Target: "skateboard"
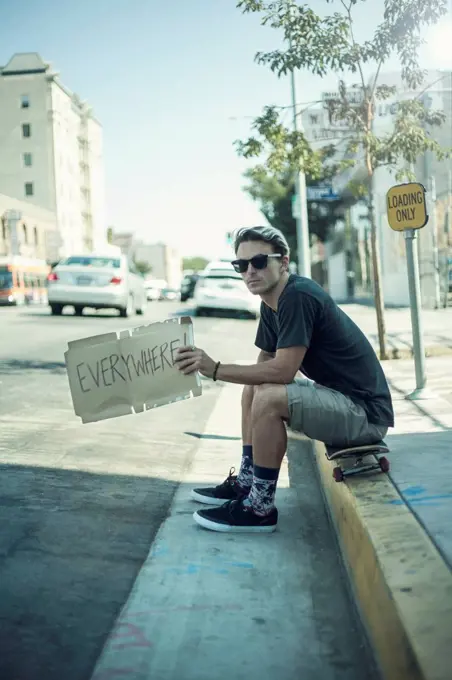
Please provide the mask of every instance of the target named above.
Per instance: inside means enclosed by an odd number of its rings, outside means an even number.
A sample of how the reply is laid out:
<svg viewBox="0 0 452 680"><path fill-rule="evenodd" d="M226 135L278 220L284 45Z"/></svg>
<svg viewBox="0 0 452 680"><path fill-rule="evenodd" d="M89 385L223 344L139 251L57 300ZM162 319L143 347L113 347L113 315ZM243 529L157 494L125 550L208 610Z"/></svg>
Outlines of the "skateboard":
<svg viewBox="0 0 452 680"><path fill-rule="evenodd" d="M381 454L388 453L389 449L384 441L380 441L373 444L351 447L347 448L339 447L326 446L326 456L328 460L340 460L348 458L355 458L352 466L344 468L340 465L333 469L333 477L336 482L340 482L349 476L365 472L376 471L388 472L391 467L387 458ZM373 455L377 458L372 462L364 462L364 458L369 455Z"/></svg>

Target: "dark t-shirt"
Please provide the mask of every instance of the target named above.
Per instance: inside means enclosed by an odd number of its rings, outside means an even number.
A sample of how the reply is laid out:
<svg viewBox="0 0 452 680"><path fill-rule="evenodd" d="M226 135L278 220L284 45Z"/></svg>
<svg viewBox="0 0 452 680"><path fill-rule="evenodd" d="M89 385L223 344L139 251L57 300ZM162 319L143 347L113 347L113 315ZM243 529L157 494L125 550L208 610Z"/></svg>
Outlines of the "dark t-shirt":
<svg viewBox="0 0 452 680"><path fill-rule="evenodd" d="M394 416L391 397L385 376L379 361L371 345L359 327L344 313L327 293L315 281L292 274L278 301L278 309L276 313L262 301L261 316L255 343L258 348L267 352L274 352L278 349L304 345L307 350L300 370L309 378L322 385L336 390L348 396L356 403L362 406L366 412L370 423L394 427Z"/></svg>

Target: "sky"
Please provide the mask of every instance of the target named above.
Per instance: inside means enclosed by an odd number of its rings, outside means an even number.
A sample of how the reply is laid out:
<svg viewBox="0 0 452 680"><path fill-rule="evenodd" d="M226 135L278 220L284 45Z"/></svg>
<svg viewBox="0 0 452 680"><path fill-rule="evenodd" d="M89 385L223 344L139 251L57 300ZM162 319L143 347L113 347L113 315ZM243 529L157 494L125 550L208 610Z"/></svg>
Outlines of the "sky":
<svg viewBox="0 0 452 680"><path fill-rule="evenodd" d="M265 223L257 205L243 192L243 172L249 165L235 153L234 140L247 138L252 121L266 104L290 105L290 78L280 78L253 61L255 53L279 48L282 38L275 30L261 26L258 15L243 15L236 7L236 0L84 0L68 4L55 0L0 0L2 19L0 26L0 63L5 64L15 52L37 52L60 73L61 82L91 104L103 127L106 180L107 223L119 231L132 231L146 243L165 242L179 249L183 255L220 256L225 246L225 234L240 227ZM301 71L297 77L297 102L309 102L319 98L322 91L334 88L338 77L319 78ZM383 0L368 0L357 5L357 37L361 40L381 21ZM444 46L451 43L428 38L430 47L422 52L425 67L444 66ZM323 13L336 8L324 0L312 0L311 7ZM387 68L397 68L395 60Z"/></svg>

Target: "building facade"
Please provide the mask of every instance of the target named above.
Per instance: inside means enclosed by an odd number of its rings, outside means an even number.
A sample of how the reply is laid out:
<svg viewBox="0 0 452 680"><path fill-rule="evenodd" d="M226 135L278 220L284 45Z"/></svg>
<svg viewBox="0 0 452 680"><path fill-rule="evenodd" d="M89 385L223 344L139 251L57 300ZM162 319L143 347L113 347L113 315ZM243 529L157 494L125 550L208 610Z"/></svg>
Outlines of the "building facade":
<svg viewBox="0 0 452 680"><path fill-rule="evenodd" d="M0 256L19 255L29 258L46 260L50 263L59 260L60 236L57 227L56 217L54 213L43 208L0 194Z"/></svg>
<svg viewBox="0 0 452 680"><path fill-rule="evenodd" d="M14 55L5 67L0 68L0 193L55 214L60 235L59 256L66 256L74 252L85 252L101 249L106 242L104 173L102 145L102 129L89 106L64 86L48 64L36 53Z"/></svg>
<svg viewBox="0 0 452 680"><path fill-rule="evenodd" d="M438 278L441 286L440 297L444 294L446 278L444 274L445 264L451 252L452 196L452 165L450 159L438 160L428 153L419 158L414 169L416 180L426 187L429 206L430 221L418 234L419 263L422 301L425 307L434 307L436 303ZM379 83L397 87L395 94L377 105L373 122L373 132L381 138L393 132L399 104L402 100L422 97L426 107L444 112L446 119L442 126L427 130L429 136L436 140L444 150L452 147L452 71L428 71L425 76L424 84L416 91L407 90L399 72L382 73ZM382 281L385 303L389 306L409 306L409 296L404 233L391 231L387 221L386 194L396 182L393 172L382 166L374 174L374 204L379 238ZM339 149L344 147L346 138L349 133L343 121L331 120L325 107L315 107L305 111L302 118L307 137L315 148L331 143L337 144ZM362 205L357 204L349 210L351 223L357 234L358 246L356 260L363 260L360 267L365 289L371 294L371 273L364 266L364 251L369 255L370 226L363 213ZM345 254L341 251L334 252L329 249L329 280L331 292L337 291L338 300L342 298L347 287L341 262L345 262ZM351 180L367 183L368 179L362 149L355 158L355 166L336 178L333 183L337 193L344 195ZM436 201L431 191L431 178L436 183Z"/></svg>
<svg viewBox="0 0 452 680"><path fill-rule="evenodd" d="M164 243L147 244L137 240L132 232L112 232L111 239L111 245L119 247L122 253L128 257L130 261L146 263L150 268L149 277L153 279L157 279L166 281L169 288L179 289L182 278L182 259L179 251Z"/></svg>

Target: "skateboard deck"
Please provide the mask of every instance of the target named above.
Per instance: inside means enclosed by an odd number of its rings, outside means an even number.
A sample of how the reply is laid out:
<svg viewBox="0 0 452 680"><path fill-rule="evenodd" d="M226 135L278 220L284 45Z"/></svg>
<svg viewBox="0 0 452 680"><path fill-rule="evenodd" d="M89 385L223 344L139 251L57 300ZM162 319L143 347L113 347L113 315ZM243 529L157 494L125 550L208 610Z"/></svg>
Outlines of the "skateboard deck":
<svg viewBox="0 0 452 680"><path fill-rule="evenodd" d="M331 460L343 458L362 456L368 455L374 453L388 453L389 449L383 440L374 444L351 447L336 447L326 446L326 454L328 459Z"/></svg>
<svg viewBox="0 0 452 680"><path fill-rule="evenodd" d="M335 447L327 446L325 454L328 460L339 460L349 458L355 458L353 465L346 467L339 465L333 469L333 476L336 482L344 481L345 477L361 473L376 471L388 472L390 468L389 462L387 458L381 454L388 453L389 449L384 441L380 441L373 444L351 447L347 448L343 447ZM374 460L369 462L364 462L364 457L374 455Z"/></svg>

